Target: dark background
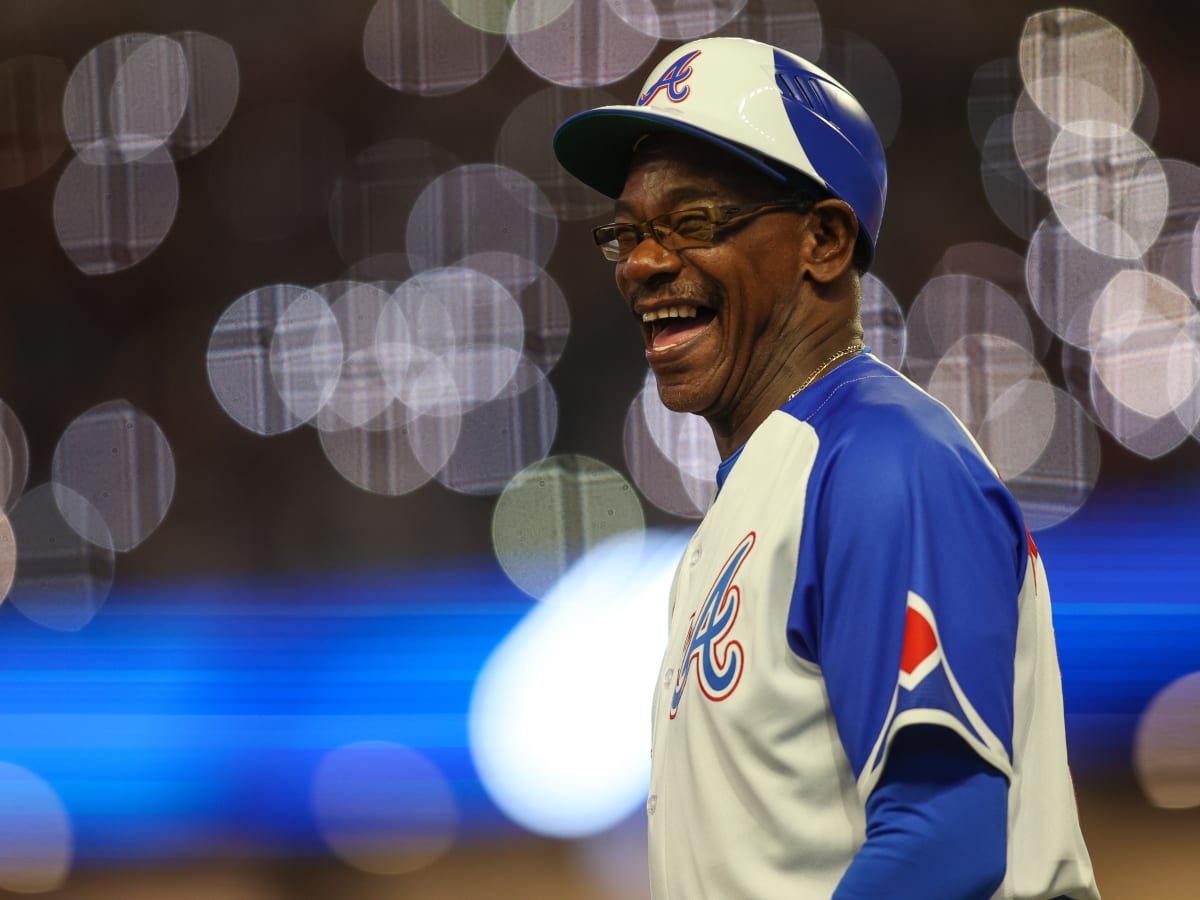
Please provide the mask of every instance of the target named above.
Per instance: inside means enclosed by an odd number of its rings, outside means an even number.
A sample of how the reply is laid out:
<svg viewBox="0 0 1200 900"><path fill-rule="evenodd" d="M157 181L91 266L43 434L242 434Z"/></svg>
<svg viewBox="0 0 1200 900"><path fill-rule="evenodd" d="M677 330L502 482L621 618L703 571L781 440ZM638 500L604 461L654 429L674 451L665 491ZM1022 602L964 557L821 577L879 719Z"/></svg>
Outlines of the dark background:
<svg viewBox="0 0 1200 900"><path fill-rule="evenodd" d="M213 203L208 184L217 144L178 164L181 200L177 219L165 242L139 266L95 278L76 270L58 246L50 213L55 182L70 153L32 183L0 192L0 396L25 424L31 449L31 486L47 479L53 446L69 421L97 403L123 397L158 421L176 456L177 489L167 520L148 542L118 561L121 577L357 566L488 551L491 498L458 495L434 483L397 499L372 496L347 483L326 463L310 428L265 440L246 431L224 415L206 383L205 354L212 327L228 304L248 290L279 281L316 285L344 273L325 219L284 240L241 240ZM392 91L367 73L362 60L362 33L370 2L73 2L66 0L6 0L0 10L0 58L36 53L61 58L70 70L89 49L108 37L130 31L203 30L229 41L237 53L242 82L234 123L264 104L298 100L336 120L344 131L346 158L384 137L420 136L448 148L464 162L491 162L496 136L509 110L545 85L509 50L482 82L450 96L421 98ZM819 6L826 31L849 29L876 45L894 66L902 92L901 126L889 149L890 195L874 271L907 307L949 245L964 241L993 241L1023 253L1024 244L988 208L981 184L978 153L966 125L966 91L978 66L1015 52L1024 21L1041 4L936 2L900 4L873 1ZM567 295L573 323L565 353L550 377L560 403L556 453L586 453L623 470L620 427L645 371L640 346L611 286L611 270L590 245L590 221L563 223L548 270ZM1157 85L1161 122L1150 143L1162 158L1200 160L1200 130L1194 125L1197 23L1193 4L1102 2L1087 7L1124 28ZM1161 460L1145 461L1104 437L1102 483L1141 484L1196 471L1200 450L1193 440ZM633 97L648 69L671 45L662 42L639 72L608 89L620 97ZM651 522L670 520L649 508Z"/></svg>

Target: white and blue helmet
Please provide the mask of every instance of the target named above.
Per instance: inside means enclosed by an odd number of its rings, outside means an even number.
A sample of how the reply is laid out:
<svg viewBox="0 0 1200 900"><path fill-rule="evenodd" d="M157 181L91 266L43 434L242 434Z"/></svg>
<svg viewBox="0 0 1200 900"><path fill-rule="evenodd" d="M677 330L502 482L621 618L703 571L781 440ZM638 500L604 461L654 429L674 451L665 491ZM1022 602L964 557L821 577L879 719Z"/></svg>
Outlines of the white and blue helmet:
<svg viewBox="0 0 1200 900"><path fill-rule="evenodd" d="M714 36L681 46L663 59L649 75L635 105L606 106L582 112L564 121L554 136L554 150L562 166L587 185L615 199L622 192L636 142L644 135L659 132L685 133L726 149L779 181L799 187L812 182L852 207L872 255L884 212L887 186L886 160L878 133L862 107L843 85L819 67L794 54L750 39Z"/></svg>

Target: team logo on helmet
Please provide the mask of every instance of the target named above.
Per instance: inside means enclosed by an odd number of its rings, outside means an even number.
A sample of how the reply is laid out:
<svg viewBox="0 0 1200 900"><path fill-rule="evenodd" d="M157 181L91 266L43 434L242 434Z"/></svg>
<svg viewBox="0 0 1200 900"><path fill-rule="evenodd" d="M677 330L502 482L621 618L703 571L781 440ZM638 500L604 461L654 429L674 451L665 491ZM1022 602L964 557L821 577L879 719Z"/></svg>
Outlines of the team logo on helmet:
<svg viewBox="0 0 1200 900"><path fill-rule="evenodd" d="M740 589L734 581L737 572L754 545L755 533L751 532L743 539L722 568L700 609L693 614L685 644L684 659L679 669L670 709L670 718L675 718L689 676L694 666L701 691L709 700L722 701L736 689L743 670L744 654L741 642L728 640L740 607Z"/></svg>
<svg viewBox="0 0 1200 900"><path fill-rule="evenodd" d="M669 100L676 103L683 101L690 93L690 85L683 84L693 73L691 62L701 54L702 50L694 50L681 57L669 66L654 84L649 87L637 100L636 106L647 106L659 93L665 89Z"/></svg>

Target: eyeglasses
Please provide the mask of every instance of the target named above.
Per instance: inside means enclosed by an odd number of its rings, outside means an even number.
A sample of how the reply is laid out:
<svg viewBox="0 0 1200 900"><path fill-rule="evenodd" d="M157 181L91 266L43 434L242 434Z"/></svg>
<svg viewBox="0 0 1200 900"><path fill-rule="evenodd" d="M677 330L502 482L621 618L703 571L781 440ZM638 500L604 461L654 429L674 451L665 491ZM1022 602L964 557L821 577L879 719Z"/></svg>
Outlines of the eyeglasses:
<svg viewBox="0 0 1200 900"><path fill-rule="evenodd" d="M606 260L617 262L627 259L636 247L647 238L652 238L668 251L674 251L711 246L722 232L755 216L769 212L787 209L803 211L816 201L809 198L794 198L787 200L770 201L750 206L696 207L672 211L641 223L612 223L595 228L592 233Z"/></svg>

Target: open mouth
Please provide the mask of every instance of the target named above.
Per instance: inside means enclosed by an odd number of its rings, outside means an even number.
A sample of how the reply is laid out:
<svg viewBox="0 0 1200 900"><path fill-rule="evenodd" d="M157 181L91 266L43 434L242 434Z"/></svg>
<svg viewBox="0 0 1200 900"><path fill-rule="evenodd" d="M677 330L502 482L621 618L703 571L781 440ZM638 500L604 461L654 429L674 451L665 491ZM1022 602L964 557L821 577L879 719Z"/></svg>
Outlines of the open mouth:
<svg viewBox="0 0 1200 900"><path fill-rule="evenodd" d="M649 348L659 351L682 344L699 334L715 317L715 312L708 308L680 305L655 310L642 315L643 326L647 331Z"/></svg>

